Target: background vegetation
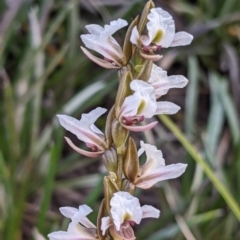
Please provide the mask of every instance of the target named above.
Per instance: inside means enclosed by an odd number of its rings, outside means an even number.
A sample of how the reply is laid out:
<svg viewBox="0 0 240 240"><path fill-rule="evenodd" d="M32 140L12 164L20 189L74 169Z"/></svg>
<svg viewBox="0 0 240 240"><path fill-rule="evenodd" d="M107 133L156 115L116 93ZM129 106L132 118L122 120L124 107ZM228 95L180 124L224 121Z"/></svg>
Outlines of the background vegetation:
<svg viewBox="0 0 240 240"><path fill-rule="evenodd" d="M81 204L87 204L96 210L90 217L95 222L97 210L102 196L102 180L104 170L99 159L88 159L73 152L64 141L63 136L67 135L59 125L55 117L57 113L64 113L79 118L82 112L87 112L98 105L109 109L113 103L117 85L116 72L102 69L86 58L80 50L79 34L86 32L84 26L91 23L104 24L120 17L130 22L143 8L145 0L89 0L83 1L71 0L67 1L55 0L0 0L0 239L9 240L33 239L42 240L49 232L60 229L65 230L69 221L61 217L58 208L62 206L77 206ZM158 126L144 135L133 135L137 138L146 140L162 150L167 164L175 162L188 162L188 169L181 178L158 184L150 190L138 193L141 203L153 205L161 210L161 217L157 220L144 220L140 227L136 226L137 240L184 239L224 240L240 239L239 221L240 217L240 86L240 0L219 0L215 2L208 0L154 0L155 4L169 11L174 17L178 31L185 30L194 35L194 42L189 46L163 50L164 57L158 64L171 74L181 74L188 77L189 83L186 89L172 90L163 98L181 105L182 111L170 118L161 115ZM121 30L116 36L120 42L125 30ZM104 118L97 123L103 130Z"/></svg>

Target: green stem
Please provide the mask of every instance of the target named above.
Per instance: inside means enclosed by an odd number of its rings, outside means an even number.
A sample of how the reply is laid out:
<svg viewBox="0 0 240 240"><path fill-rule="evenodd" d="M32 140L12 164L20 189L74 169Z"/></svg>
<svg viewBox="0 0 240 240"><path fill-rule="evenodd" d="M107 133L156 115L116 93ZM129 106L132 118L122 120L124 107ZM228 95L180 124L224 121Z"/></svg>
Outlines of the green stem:
<svg viewBox="0 0 240 240"><path fill-rule="evenodd" d="M240 222L240 209L237 203L232 195L224 185L219 180L206 162L203 158L191 144L178 127L172 121L169 117L162 115L158 115L159 119L164 123L175 136L191 156L202 168L205 173L210 180L221 195L226 202L233 213Z"/></svg>
<svg viewBox="0 0 240 240"><path fill-rule="evenodd" d="M118 158L117 173L117 183L119 187L119 189L121 189L122 181L122 177L123 161L123 155L118 153Z"/></svg>

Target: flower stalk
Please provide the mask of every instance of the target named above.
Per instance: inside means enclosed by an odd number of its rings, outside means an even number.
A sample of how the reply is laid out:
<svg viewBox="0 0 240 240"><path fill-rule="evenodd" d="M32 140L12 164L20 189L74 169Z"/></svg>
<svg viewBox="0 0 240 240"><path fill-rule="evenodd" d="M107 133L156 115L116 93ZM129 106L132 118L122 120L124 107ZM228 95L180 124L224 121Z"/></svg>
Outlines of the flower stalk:
<svg viewBox="0 0 240 240"><path fill-rule="evenodd" d="M63 215L71 219L67 231L52 232L49 236L50 240L91 239L99 239L103 240L111 238L115 240L131 240L136 239L133 226L140 223L142 219L147 217L158 218L161 212L148 204L141 207L139 201L134 195L136 188L148 189L158 182L179 177L183 174L187 166L181 163L166 165L161 151L154 146L140 141L140 150L136 150L138 145L131 136L136 132L151 130L159 121L152 121L146 125L141 124L146 117L150 119L159 114L175 114L181 108L172 102L157 101L172 88L181 88L187 85L188 80L183 76L167 76L166 72L153 62L162 58L160 54L162 48L186 45L191 43L193 37L185 32L175 33L175 24L170 14L160 8L155 8L153 1L148 1L143 10L141 17L137 16L129 26L122 47L111 35L128 24L125 20L119 19L103 27L93 24L85 26L89 33L81 35L81 39L87 48L99 53L103 58L96 57L84 47L80 48L92 61L105 68L118 69L118 75L119 85L114 105L108 114L105 129L105 135L95 124L96 120L108 110L99 107L82 116L80 120L64 115L58 115L60 123L65 129L76 135L79 140L84 141L88 150L77 147L70 139L66 138L67 143L77 152L90 158L101 157L108 173L104 178L104 196L98 213L97 226L91 223L86 216L92 211L87 205L82 205L77 209L69 207L59 209ZM146 162L140 167L139 158L144 152L146 156Z"/></svg>

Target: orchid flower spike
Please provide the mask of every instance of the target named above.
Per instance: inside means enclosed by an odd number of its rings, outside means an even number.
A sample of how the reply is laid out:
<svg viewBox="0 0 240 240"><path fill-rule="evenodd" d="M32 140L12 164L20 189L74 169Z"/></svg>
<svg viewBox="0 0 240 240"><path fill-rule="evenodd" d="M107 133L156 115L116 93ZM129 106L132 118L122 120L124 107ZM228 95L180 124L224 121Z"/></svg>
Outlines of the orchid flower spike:
<svg viewBox="0 0 240 240"><path fill-rule="evenodd" d="M152 145L144 143L142 140L140 143L141 147L138 152L139 157L145 151L147 157L146 162L146 163L139 168L139 173L133 184L137 187L139 188L146 189L150 188L156 183L160 181L176 178L180 176L184 173L187 166L187 164L177 163L178 164L165 165L165 161L163 158L162 152Z"/></svg>
<svg viewBox="0 0 240 240"><path fill-rule="evenodd" d="M115 236L119 239L128 240L132 240L136 239L133 231L132 227L135 223L139 224L143 218L158 218L160 215L160 211L152 206L146 205L141 207L138 199L127 192L120 191L115 193L114 194L110 202L111 209L110 210L112 218L108 216L109 217L103 217L101 224L101 229L104 236L106 231L109 227L110 232L113 237Z"/></svg>
<svg viewBox="0 0 240 240"><path fill-rule="evenodd" d="M180 75L167 76L167 72L165 71L161 68L154 64L153 65L149 81L147 82L153 86L155 90L155 94L156 98L157 99L168 92L169 89L174 88L182 88L186 86L188 82L188 81L184 76Z"/></svg>
<svg viewBox="0 0 240 240"><path fill-rule="evenodd" d="M183 31L175 33L175 25L172 16L161 8L152 8L149 13L147 17L148 21L147 25L146 23L147 35L140 35L136 26L133 28L131 36L130 41L134 44L139 48L143 50L142 56L148 58L153 58L153 56L147 54L149 53L154 54L152 53L161 49L161 48L165 48L179 46L183 46L188 45L192 42L193 36L188 33ZM154 55L156 59L154 60L159 60L160 56L158 55Z"/></svg>
<svg viewBox="0 0 240 240"><path fill-rule="evenodd" d="M60 212L66 217L71 219L71 221L68 227L67 231L58 231L48 234L49 239L52 240L74 240L72 239L81 240L93 240L97 239L97 233L96 226L92 223L89 220L86 216L93 211L92 210L92 209L86 205L81 205L80 204L79 209L71 207L64 207L60 208Z"/></svg>
<svg viewBox="0 0 240 240"><path fill-rule="evenodd" d="M88 30L90 34L84 34L80 36L82 40L86 47L97 52L103 56L104 60L97 57L91 54L85 47L80 47L87 57L97 64L105 68L109 69L120 68L125 65L125 61L122 50L120 46L117 42L112 36L116 31L128 25L127 21L122 19L118 19L118 20L110 22L110 25L105 25L104 28L96 24L86 25L86 29Z"/></svg>
<svg viewBox="0 0 240 240"><path fill-rule="evenodd" d="M69 138L65 137L65 138L68 143L74 150L83 155L90 157L96 157L102 155L107 147L105 142L104 135L94 124L97 119L108 110L105 109L100 107L97 107L97 108L93 110L87 114L82 114L82 119L78 120L72 117L65 115L56 115L59 119L61 125L67 130L76 135L78 139L86 143L87 147L91 148L92 152L84 150L79 148L75 145L73 143Z"/></svg>
<svg viewBox="0 0 240 240"><path fill-rule="evenodd" d="M147 83L141 80L134 80L130 83L130 87L135 93L127 97L126 97L120 110L118 118L121 123L126 129L137 132L142 131L148 130L154 127L157 123L156 121L144 126L138 126L134 124L142 121L146 118L150 118L158 114L175 114L180 108L180 107L170 102L157 102L156 100L154 87Z"/></svg>

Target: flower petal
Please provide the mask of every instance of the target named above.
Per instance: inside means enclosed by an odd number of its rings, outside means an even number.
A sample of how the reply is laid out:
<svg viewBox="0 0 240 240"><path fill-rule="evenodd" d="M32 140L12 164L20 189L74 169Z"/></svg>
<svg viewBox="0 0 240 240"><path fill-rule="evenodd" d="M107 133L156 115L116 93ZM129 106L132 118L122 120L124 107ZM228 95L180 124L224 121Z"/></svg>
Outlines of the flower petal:
<svg viewBox="0 0 240 240"><path fill-rule="evenodd" d="M193 40L193 36L190 34L186 32L182 31L176 33L170 46L171 47L179 46L183 46L191 44L192 40Z"/></svg>
<svg viewBox="0 0 240 240"><path fill-rule="evenodd" d="M140 167L140 176L145 175L151 172L151 171L159 168L165 166L165 161L162 154L161 150L158 150L155 146L150 144L146 144L142 141L140 141L141 148L139 151L140 153L142 148L146 153L147 159L146 158L146 163Z"/></svg>
<svg viewBox="0 0 240 240"><path fill-rule="evenodd" d="M125 221L133 221L138 224L139 224L142 218L142 213L139 201L138 199L127 192L124 192L120 191L116 193L115 193L110 202L111 208L111 213L116 230L119 231L120 229L121 224Z"/></svg>
<svg viewBox="0 0 240 240"><path fill-rule="evenodd" d="M158 98L167 93L169 89L174 88L182 88L186 86L188 82L188 81L184 76L180 75L174 75L163 79L159 79L159 81L157 82L155 82L151 85L155 88L155 92L156 98Z"/></svg>
<svg viewBox="0 0 240 240"><path fill-rule="evenodd" d="M135 240L136 238L134 234L134 232L130 224L128 222L123 224L122 223L120 230L118 231L117 232L115 228L112 232L111 230L111 233L113 238L116 239L121 240L119 239L124 240ZM112 230L112 228L109 229Z"/></svg>
<svg viewBox="0 0 240 240"><path fill-rule="evenodd" d="M77 136L80 140L86 143L91 144L98 147L98 149L103 150L106 148L106 144L103 138L104 138L104 134L95 126L93 126L95 122L101 115L107 111L106 109L99 107L86 114L82 114L82 119L78 120L70 116L64 115L56 115L59 119L61 125L67 130L71 132Z"/></svg>
<svg viewBox="0 0 240 240"><path fill-rule="evenodd" d="M173 103L165 101L160 101L162 102L157 102L157 109L155 114L157 115L158 114L173 114L177 113L180 109L181 108L177 105Z"/></svg>
<svg viewBox="0 0 240 240"><path fill-rule="evenodd" d="M71 148L77 152L83 155L91 158L95 158L101 156L104 152L105 151L92 152L86 151L80 148L79 148L74 144L73 143L69 138L65 137L65 139Z"/></svg>
<svg viewBox="0 0 240 240"><path fill-rule="evenodd" d="M85 55L91 60L100 66L107 69L117 69L121 67L121 66L114 65L114 64L110 62L99 58L90 53L87 49L81 46L81 48Z"/></svg>
<svg viewBox="0 0 240 240"><path fill-rule="evenodd" d="M153 65L150 78L148 82L149 83L155 88L155 92L156 98L158 98L163 95L167 93L170 88L182 88L186 86L188 82L188 81L184 76L180 75L167 76L167 72L165 71L161 68L154 64Z"/></svg>
<svg viewBox="0 0 240 240"><path fill-rule="evenodd" d="M108 216L107 217L103 217L101 220L101 226L102 234L105 235L106 231L112 224L111 218Z"/></svg>
<svg viewBox="0 0 240 240"><path fill-rule="evenodd" d="M149 205L145 205L141 207L142 209L143 214L143 218L159 218L160 214L160 211L157 209Z"/></svg>
<svg viewBox="0 0 240 240"><path fill-rule="evenodd" d="M139 51L141 56L147 60L154 61L159 61L163 56L164 55L152 54L147 54L141 51Z"/></svg>
<svg viewBox="0 0 240 240"><path fill-rule="evenodd" d="M156 121L154 122L152 122L146 125L128 125L122 124L124 128L128 129L129 131L136 132L140 132L149 130L156 126L159 123Z"/></svg>
<svg viewBox="0 0 240 240"><path fill-rule="evenodd" d="M92 209L86 205L80 205L79 208L78 212L76 212L72 218L72 221L78 222L80 223L87 228L96 228L96 227L86 216L93 211L92 210Z"/></svg>
<svg viewBox="0 0 240 240"><path fill-rule="evenodd" d="M154 88L148 83L145 82L141 80L134 80L130 83L130 87L134 92L134 94L133 95L138 97L142 100L138 103L140 104L138 107L137 115L142 115L147 118L150 118L155 114L157 106L154 92Z"/></svg>
<svg viewBox="0 0 240 240"><path fill-rule="evenodd" d="M82 40L86 47L95 51L99 53L105 57L107 59L108 59L118 66L118 68L122 66L123 62L123 55L122 50L117 42L111 35L121 28L127 25L128 24L125 20L121 19L118 19L118 20L110 22L110 25L105 25L103 29L101 26L95 24L87 25L86 27L89 31L92 34L84 34L80 36ZM105 67L106 68L113 68L115 67L111 67L102 61L98 58L95 57L85 49L82 49L85 54L92 60L101 66Z"/></svg>
<svg viewBox="0 0 240 240"><path fill-rule="evenodd" d="M160 181L177 178L185 172L187 165L188 164L177 163L179 164L173 164L169 165L156 169L152 170L152 172L145 175L141 176L136 180L134 184L138 187L143 189L147 189L150 188L156 183Z"/></svg>
<svg viewBox="0 0 240 240"><path fill-rule="evenodd" d="M132 29L131 38L130 36L130 41L134 44L138 46L139 45L140 37L139 33L136 26Z"/></svg>
<svg viewBox="0 0 240 240"><path fill-rule="evenodd" d="M161 47L165 48L169 47L173 40L175 33L175 25L171 15L167 12L160 8L152 8L150 12L147 17L149 21L147 24L148 36L149 37L142 40L143 44L147 46L151 44L152 42L158 45L161 45Z"/></svg>
<svg viewBox="0 0 240 240"><path fill-rule="evenodd" d="M97 36L100 36L101 34L104 30L105 29L101 26L97 24L88 24L90 25L86 25L85 28L87 29L89 33Z"/></svg>
<svg viewBox="0 0 240 240"><path fill-rule="evenodd" d="M88 236L77 233L71 233L63 231L59 231L55 232L48 234L49 239L52 240L95 240L96 238L92 236Z"/></svg>
<svg viewBox="0 0 240 240"><path fill-rule="evenodd" d="M78 212L78 209L73 207L62 207L59 209L62 215L68 218L71 218L75 215L74 214Z"/></svg>
<svg viewBox="0 0 240 240"><path fill-rule="evenodd" d="M104 30L101 34L101 37L108 37L112 35L117 31L122 28L128 25L127 21L119 18L120 19L112 21L111 20L110 25L106 25L104 26Z"/></svg>
<svg viewBox="0 0 240 240"><path fill-rule="evenodd" d="M131 95L125 98L121 108L119 114L118 118L122 119L124 117L132 116L136 116L137 114L138 108L141 102L141 98L139 96Z"/></svg>

